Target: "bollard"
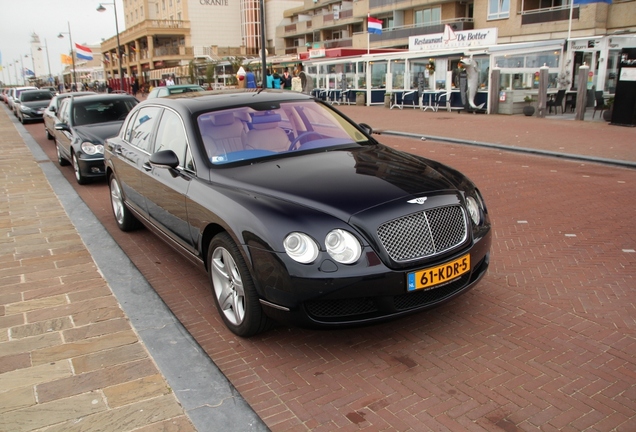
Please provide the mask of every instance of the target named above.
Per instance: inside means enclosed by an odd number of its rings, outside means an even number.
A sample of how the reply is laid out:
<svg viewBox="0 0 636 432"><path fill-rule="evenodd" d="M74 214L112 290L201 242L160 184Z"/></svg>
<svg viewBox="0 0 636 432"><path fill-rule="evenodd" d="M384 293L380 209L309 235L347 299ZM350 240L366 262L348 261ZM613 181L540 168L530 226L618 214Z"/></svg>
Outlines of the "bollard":
<svg viewBox="0 0 636 432"><path fill-rule="evenodd" d="M547 90L549 82L549 75L548 77L549 68L544 64L539 71L539 78L538 101L538 110L537 117L541 118L545 118L547 105Z"/></svg>
<svg viewBox="0 0 636 432"><path fill-rule="evenodd" d="M575 120L579 120L583 121L585 114L587 102L587 83L589 70L589 66L584 63L579 69L577 80L577 92L576 109Z"/></svg>

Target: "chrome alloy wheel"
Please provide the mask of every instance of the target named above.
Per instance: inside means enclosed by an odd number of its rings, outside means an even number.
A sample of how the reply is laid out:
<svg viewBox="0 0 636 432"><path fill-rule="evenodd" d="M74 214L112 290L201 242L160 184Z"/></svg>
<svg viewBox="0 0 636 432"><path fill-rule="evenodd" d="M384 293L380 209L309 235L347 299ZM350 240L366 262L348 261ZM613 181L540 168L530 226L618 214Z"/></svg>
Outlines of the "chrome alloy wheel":
<svg viewBox="0 0 636 432"><path fill-rule="evenodd" d="M125 209L120 188L118 183L114 176L111 176L110 185L110 189L111 203L114 215L116 220L119 225L124 225L124 213Z"/></svg>
<svg viewBox="0 0 636 432"><path fill-rule="evenodd" d="M227 320L234 325L240 325L245 318L245 293L242 279L237 265L229 251L222 247L219 247L214 250L212 257L212 278L215 294L221 309Z"/></svg>

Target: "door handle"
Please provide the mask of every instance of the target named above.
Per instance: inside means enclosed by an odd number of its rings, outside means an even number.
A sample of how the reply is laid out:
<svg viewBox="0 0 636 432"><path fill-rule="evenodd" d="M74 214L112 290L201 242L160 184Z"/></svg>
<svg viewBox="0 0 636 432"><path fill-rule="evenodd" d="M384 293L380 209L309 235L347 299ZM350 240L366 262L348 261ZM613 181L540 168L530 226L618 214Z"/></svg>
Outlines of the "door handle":
<svg viewBox="0 0 636 432"><path fill-rule="evenodd" d="M143 165L143 169L148 172L152 170L152 167L149 162L145 162Z"/></svg>

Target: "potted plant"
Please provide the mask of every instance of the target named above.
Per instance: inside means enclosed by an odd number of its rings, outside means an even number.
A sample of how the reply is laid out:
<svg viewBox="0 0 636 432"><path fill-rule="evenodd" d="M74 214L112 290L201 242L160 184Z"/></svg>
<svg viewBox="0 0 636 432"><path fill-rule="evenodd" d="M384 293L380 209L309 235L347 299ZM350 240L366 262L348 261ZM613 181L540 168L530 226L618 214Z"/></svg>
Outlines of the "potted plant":
<svg viewBox="0 0 636 432"><path fill-rule="evenodd" d="M530 116L534 115L535 109L533 105L531 104L535 101L532 96L526 95L524 98L524 102L526 102L526 104L523 108L523 112L525 116Z"/></svg>
<svg viewBox="0 0 636 432"><path fill-rule="evenodd" d="M391 107L391 98L392 94L390 92L386 92L384 96L384 107L389 108Z"/></svg>
<svg viewBox="0 0 636 432"><path fill-rule="evenodd" d="M358 92L356 92L356 105L363 106L365 105L365 93L360 91Z"/></svg>

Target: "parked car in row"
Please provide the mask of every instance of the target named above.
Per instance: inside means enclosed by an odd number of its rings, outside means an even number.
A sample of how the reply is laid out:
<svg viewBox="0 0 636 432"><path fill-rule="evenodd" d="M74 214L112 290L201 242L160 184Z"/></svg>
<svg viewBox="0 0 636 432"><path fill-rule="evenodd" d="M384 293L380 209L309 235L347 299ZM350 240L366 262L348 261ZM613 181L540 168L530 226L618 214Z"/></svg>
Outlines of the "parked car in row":
<svg viewBox="0 0 636 432"><path fill-rule="evenodd" d="M201 92L206 90L199 85L189 84L185 84L183 85L159 86L150 91L147 97L147 99L155 98L160 97L164 97L175 94L179 94L193 92Z"/></svg>
<svg viewBox="0 0 636 432"><path fill-rule="evenodd" d="M132 108L140 102L132 96L124 94L100 94L66 98L62 101L58 114L59 121L55 126L55 139L58 162L62 166L72 163L76 179L79 184L84 184L93 178L103 177L105 173L104 166L103 144L105 139L117 135L125 118Z"/></svg>
<svg viewBox="0 0 636 432"><path fill-rule="evenodd" d="M62 93L54 96L45 110L43 114L43 121L46 135L49 140L54 140L55 136L55 124L59 122L58 111L63 100L69 97L78 97L88 95L95 95L95 92L74 92L72 93Z"/></svg>
<svg viewBox="0 0 636 432"><path fill-rule="evenodd" d="M42 120L44 111L49 104L53 96L53 94L48 90L26 90L21 92L17 99L14 102L15 107L14 112L16 116L22 124L32 121L38 121Z"/></svg>
<svg viewBox="0 0 636 432"><path fill-rule="evenodd" d="M235 334L246 337L268 329L274 320L327 328L385 320L436 306L470 290L484 275L489 265L491 230L488 212L478 188L460 172L433 160L395 150L374 140L370 126L354 123L330 105L296 92L268 91L209 92L146 100L133 108L118 135L106 140L105 161L113 213L120 230L134 230L141 222L177 250L208 271L216 307L226 326Z"/></svg>
<svg viewBox="0 0 636 432"><path fill-rule="evenodd" d="M31 86L24 86L20 87L12 87L7 98L8 102L8 106L15 114L15 108L14 103L17 99L22 91L29 90L37 90L37 87Z"/></svg>

